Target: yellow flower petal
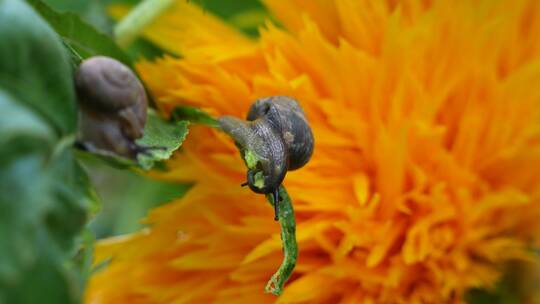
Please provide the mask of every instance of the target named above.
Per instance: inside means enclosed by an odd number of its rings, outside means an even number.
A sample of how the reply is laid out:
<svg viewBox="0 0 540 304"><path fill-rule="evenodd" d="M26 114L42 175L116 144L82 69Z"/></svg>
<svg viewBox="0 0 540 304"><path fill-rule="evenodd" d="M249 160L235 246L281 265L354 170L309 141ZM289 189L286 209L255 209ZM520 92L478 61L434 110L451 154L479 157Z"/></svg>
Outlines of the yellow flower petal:
<svg viewBox="0 0 540 304"><path fill-rule="evenodd" d="M194 56L201 60L222 60L248 51L252 48L253 44L250 40L237 31L226 25L210 13L184 0L178 0L169 10L145 29L144 35L158 46L169 52L185 56ZM129 7L122 5L114 5L109 8L109 13L114 17L119 19L128 13ZM224 45L223 41L228 41Z"/></svg>

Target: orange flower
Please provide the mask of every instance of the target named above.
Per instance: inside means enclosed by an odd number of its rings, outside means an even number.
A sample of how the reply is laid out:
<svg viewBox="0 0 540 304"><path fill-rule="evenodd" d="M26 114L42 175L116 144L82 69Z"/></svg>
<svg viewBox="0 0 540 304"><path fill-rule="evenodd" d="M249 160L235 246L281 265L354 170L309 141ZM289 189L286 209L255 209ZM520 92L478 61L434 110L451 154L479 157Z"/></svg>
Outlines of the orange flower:
<svg viewBox="0 0 540 304"><path fill-rule="evenodd" d="M539 244L540 213L540 2L534 0L468 1L390 0L386 1L356 0L267 0L266 4L285 28L268 23L257 41L250 40L187 1L178 1L177 6L147 29L146 36L158 45L183 57L139 63L138 69L164 115L180 104L196 105L215 115L229 114L243 117L253 100L268 95L290 95L302 102L317 139L313 159L303 170L290 172L284 182L295 203L300 254L294 275L280 298L262 293L267 280L278 267L282 256L278 225L272 219L272 209L261 197L239 186L245 179L245 168L232 141L219 131L201 126L192 128L182 151L168 162L169 172L152 174L159 179L196 183L185 197L153 210L146 221L150 228L134 235L102 242L96 251L97 261L113 256L110 266L93 277L87 296L88 303L370 303L441 303L460 302L465 291L472 287L490 288L498 279L505 261L531 259L528 249Z"/></svg>

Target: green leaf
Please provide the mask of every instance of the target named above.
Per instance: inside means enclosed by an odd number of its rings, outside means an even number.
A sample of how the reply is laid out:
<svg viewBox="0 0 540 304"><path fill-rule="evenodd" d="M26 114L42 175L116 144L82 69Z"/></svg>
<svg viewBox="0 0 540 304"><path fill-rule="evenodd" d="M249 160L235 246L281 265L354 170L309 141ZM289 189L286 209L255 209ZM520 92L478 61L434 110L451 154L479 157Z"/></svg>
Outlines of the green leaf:
<svg viewBox="0 0 540 304"><path fill-rule="evenodd" d="M71 149L59 140L53 144L56 137L51 127L38 115L0 88L0 148L0 303L76 303L81 294L81 286L71 278L77 275L65 267L65 261L72 256L75 249L74 238L86 222L88 207L95 203L95 196L90 189L87 177L73 157Z"/></svg>
<svg viewBox="0 0 540 304"><path fill-rule="evenodd" d="M22 127L1 128L0 173L0 302L11 303L76 303L81 295L81 286L70 278L78 276L74 270L65 268L65 261L71 258L76 249L75 237L85 225L88 215L88 207L96 204L95 197L88 183L88 178L74 159L70 148L65 148L58 153L54 153L56 146L49 145L54 133L39 117L24 107L0 94L0 113L11 114L2 118L2 126L21 123Z"/></svg>
<svg viewBox="0 0 540 304"><path fill-rule="evenodd" d="M42 239L38 248L38 254L36 259L28 269L23 273L19 282L15 285L0 291L0 302L2 298L2 291L4 291L3 298L5 303L11 303L30 304L34 303L47 304L62 304L79 303L79 299L81 292L78 286L73 286L72 282L75 278L61 263L54 251L50 251L45 235Z"/></svg>
<svg viewBox="0 0 540 304"><path fill-rule="evenodd" d="M188 133L189 121L174 121L170 122L163 119L154 112L149 112L147 121L144 132L144 136L137 142L138 144L152 148L148 153L148 155L141 155L137 158L139 163L143 169L149 169L157 162L165 160L171 157L172 153L179 148L186 137Z"/></svg>
<svg viewBox="0 0 540 304"><path fill-rule="evenodd" d="M60 12L71 12L76 14L100 31L107 34L112 34L112 29L113 23L111 18L107 15L106 6L108 1L100 0L94 0L90 1L84 0L42 0L54 10Z"/></svg>
<svg viewBox="0 0 540 304"><path fill-rule="evenodd" d="M143 38L144 37L139 37L131 43L126 51L133 58L138 60L145 59L150 61L163 56L166 54L164 50L159 47L148 40Z"/></svg>
<svg viewBox="0 0 540 304"><path fill-rule="evenodd" d="M75 238L82 230L89 216L89 210L93 208L95 211L97 203L97 198L90 185L89 180L84 171L76 161L74 157L71 149L66 149L57 157L49 162L48 172L53 180L49 186L50 193L55 203L49 208L46 220L46 224L51 236L60 248L69 255L72 255L76 249Z"/></svg>
<svg viewBox="0 0 540 304"><path fill-rule="evenodd" d="M36 258L33 238L38 228L36 223L40 218L42 212L52 203L45 198L41 200L41 194L46 188L46 180L41 168L46 159L46 153L51 150L51 143L54 138L54 132L41 118L16 101L6 93L0 89L0 112L4 116L0 120L0 258L0 286L18 281L20 272L30 264ZM28 177L33 177L30 182Z"/></svg>
<svg viewBox="0 0 540 304"><path fill-rule="evenodd" d="M74 239L84 225L88 216L87 209L96 205L94 192L90 188L86 174L74 159L70 148L64 145L59 152L55 152L58 144L54 145L55 133L43 119L0 89L0 147L0 253L0 303L76 303L81 294L82 287L71 278L77 276L76 272L65 267L65 261L71 257L76 247Z"/></svg>
<svg viewBox="0 0 540 304"><path fill-rule="evenodd" d="M60 13L55 11L39 0L27 0L36 10L56 31L62 38L64 42L75 55L81 59L99 55L111 57L116 59L131 67L132 61L116 44L110 37L98 31L75 14L70 12Z"/></svg>
<svg viewBox="0 0 540 304"><path fill-rule="evenodd" d="M51 147L55 138L54 133L49 127L45 121L35 113L29 110L24 106L15 101L11 95L0 87L0 112L4 118L0 120L0 146L3 150L8 149L12 150L14 155L22 154L26 149L31 150L36 148ZM23 151L19 150L15 147L7 145L17 139L20 141L27 139L29 146ZM0 163L6 160L3 158Z"/></svg>
<svg viewBox="0 0 540 304"><path fill-rule="evenodd" d="M74 258L67 264L67 268L74 271L78 275L78 279L79 285L84 287L90 278L93 271L94 244L96 238L93 232L89 228L85 228L85 230L81 233L76 242L77 242L79 249L76 254Z"/></svg>
<svg viewBox="0 0 540 304"><path fill-rule="evenodd" d="M173 152L181 146L188 133L189 121L166 121L152 110L150 109L144 131L144 136L140 139L136 143L148 149L148 151L139 154L136 161L120 156L108 151L94 151L90 152L84 151L77 151L77 158L81 160L90 161L98 159L110 166L119 169L127 169L137 167L147 170L154 168L159 169L159 167L164 165L163 162L171 157Z"/></svg>
<svg viewBox="0 0 540 304"><path fill-rule="evenodd" d="M178 121L182 120L186 120L190 122L198 124L202 124L210 126L214 128L219 128L219 125L216 119L215 119L207 113L200 109L195 107L187 106L178 106L173 109L171 116L172 119Z"/></svg>
<svg viewBox="0 0 540 304"><path fill-rule="evenodd" d="M267 19L272 17L271 15L261 1L246 0L226 1L196 0L192 1L211 13L215 14L223 20L228 21L233 26L250 36L255 37L259 36L258 28L265 25L264 24Z"/></svg>
<svg viewBox="0 0 540 304"><path fill-rule="evenodd" d="M518 261L516 260L508 263L502 267L503 275L497 283L492 288L486 289L473 288L466 293L464 297L464 302L471 304L508 304L531 303L531 295L537 294L538 287L537 262L525 261Z"/></svg>
<svg viewBox="0 0 540 304"><path fill-rule="evenodd" d="M65 134L74 132L76 125L76 107L72 76L68 55L58 36L38 14L22 0L2 0L0 4L0 36L2 40L0 44L0 86L7 90L20 102L24 102L50 123L59 134Z"/></svg>
<svg viewBox="0 0 540 304"><path fill-rule="evenodd" d="M149 210L181 196L190 188L190 184L182 184L170 182L160 181L141 175L129 170L121 170L113 168L97 161L88 160L83 163L89 174L103 203L104 210L97 215L90 223L90 227L95 233L98 238L106 237L135 232L143 228L145 225L139 220L145 217Z"/></svg>
<svg viewBox="0 0 540 304"><path fill-rule="evenodd" d="M75 269L69 269L65 266L76 250L75 238L84 226L88 217L88 209L96 207L95 198L85 174L74 158L71 147L74 139L77 117L73 80L67 52L59 37L50 27L24 0L0 0L0 90L0 303L75 303L79 301L82 289L76 280Z"/></svg>
<svg viewBox="0 0 540 304"><path fill-rule="evenodd" d="M128 169L132 167L139 167L139 164L135 161L113 153L108 151L92 151L92 152L81 150L76 150L75 154L78 160L83 161L91 161L98 160L112 167L119 169Z"/></svg>
<svg viewBox="0 0 540 304"><path fill-rule="evenodd" d="M281 229L281 237L283 248L283 253L284 257L282 263L279 268L266 284L265 291L276 295L281 295L285 284L291 276L296 265L298 254L298 247L296 239L296 225L294 211L291 199L284 186L279 186L279 212L278 216ZM274 206L274 202L273 195L266 195L267 199L272 206Z"/></svg>

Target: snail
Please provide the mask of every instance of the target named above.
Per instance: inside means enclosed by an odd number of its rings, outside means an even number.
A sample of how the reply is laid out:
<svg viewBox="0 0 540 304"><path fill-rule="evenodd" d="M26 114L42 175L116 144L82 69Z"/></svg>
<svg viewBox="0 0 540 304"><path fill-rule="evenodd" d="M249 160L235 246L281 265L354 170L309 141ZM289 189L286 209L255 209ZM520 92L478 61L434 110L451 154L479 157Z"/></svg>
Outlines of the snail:
<svg viewBox="0 0 540 304"><path fill-rule="evenodd" d="M96 56L85 60L81 63L75 77L75 85L80 108L79 131L77 145L85 150L100 153L112 153L129 158L135 159L138 153L145 153L149 148L135 144L135 140L142 137L146 118L147 105L148 103L144 87L131 69L115 59L102 56Z"/></svg>
<svg viewBox="0 0 540 304"><path fill-rule="evenodd" d="M313 152L314 144L314 137L304 112L296 100L285 96L275 96L256 100L249 110L247 116L247 122L232 116L222 116L218 121L222 130L234 139L248 168L247 175L247 182L241 186L247 186L256 193L272 194L274 203L275 219L278 220L279 208L279 188L285 177L287 171L302 168L309 160Z"/></svg>

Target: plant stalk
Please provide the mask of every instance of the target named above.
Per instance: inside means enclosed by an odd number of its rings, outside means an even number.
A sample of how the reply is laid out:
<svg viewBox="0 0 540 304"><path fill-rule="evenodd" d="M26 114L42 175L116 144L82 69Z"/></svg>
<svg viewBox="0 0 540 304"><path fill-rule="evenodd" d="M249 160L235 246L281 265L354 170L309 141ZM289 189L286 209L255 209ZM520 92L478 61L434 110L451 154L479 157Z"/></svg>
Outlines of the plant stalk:
<svg viewBox="0 0 540 304"><path fill-rule="evenodd" d="M144 29L147 26L159 16L173 4L176 0L144 0L137 5L115 26L114 31L115 40L121 47L126 48L137 38Z"/></svg>
<svg viewBox="0 0 540 304"><path fill-rule="evenodd" d="M284 285L291 275L295 267L298 254L298 248L296 238L296 227L293 206L290 198L286 190L283 186L280 186L279 191L279 195L280 199L279 204L279 221L281 228L281 238L282 240L284 257L281 265L277 271L268 282L265 288L266 292L276 295L280 295L282 293ZM267 195L267 199L273 206L273 199L271 195Z"/></svg>

